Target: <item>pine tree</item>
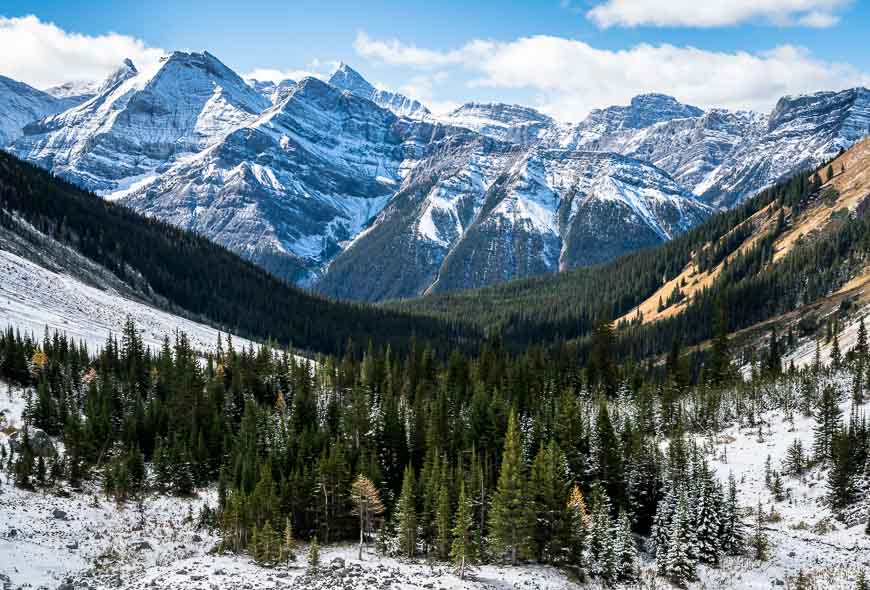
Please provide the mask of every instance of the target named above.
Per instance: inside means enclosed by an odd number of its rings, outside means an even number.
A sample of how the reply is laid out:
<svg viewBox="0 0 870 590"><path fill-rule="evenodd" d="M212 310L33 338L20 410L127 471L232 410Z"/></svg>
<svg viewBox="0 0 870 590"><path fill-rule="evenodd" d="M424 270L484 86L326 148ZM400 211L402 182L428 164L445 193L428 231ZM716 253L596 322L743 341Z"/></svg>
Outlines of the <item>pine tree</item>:
<svg viewBox="0 0 870 590"><path fill-rule="evenodd" d="M864 570L861 570L857 578L856 583L856 587L855 585L856 590L870 590L870 585L867 580Z"/></svg>
<svg viewBox="0 0 870 590"><path fill-rule="evenodd" d="M473 515L470 501L466 497L464 481L460 481L460 485L457 509L452 530L453 541L451 548L451 557L455 565L460 579L464 579L468 567L474 563L475 557L473 538Z"/></svg>
<svg viewBox="0 0 870 590"><path fill-rule="evenodd" d="M689 582L694 580L696 576L696 540L692 530L692 525L687 506L686 492L681 492L677 499L676 506L670 529L667 554L664 558L665 562L665 573L672 583L679 587L684 587Z"/></svg>
<svg viewBox="0 0 870 590"><path fill-rule="evenodd" d="M416 504L415 480L412 466L408 465L406 468L396 514L396 529L398 536L400 554L410 558L416 554L418 527Z"/></svg>
<svg viewBox="0 0 870 590"><path fill-rule="evenodd" d="M281 554L281 546L282 542L277 532L272 526L270 521L267 520L261 529L257 531L256 539L252 541L253 549L252 551L254 559L260 566L273 567L279 562Z"/></svg>
<svg viewBox="0 0 870 590"><path fill-rule="evenodd" d="M853 501L855 493L855 475L858 467L854 464L854 453L852 436L847 428L840 428L835 434L831 443L831 459L832 467L828 477L828 498L833 509L838 510L844 509Z"/></svg>
<svg viewBox="0 0 870 590"><path fill-rule="evenodd" d="M516 413L512 411L509 417L501 468L491 510L491 531L496 548L508 554L511 565L516 565L520 558L524 557L528 539L529 511L526 494L525 470L522 455L522 447Z"/></svg>
<svg viewBox="0 0 870 590"><path fill-rule="evenodd" d="M802 441L800 439L796 438L788 448L786 454L784 465L786 473L797 476L802 476L806 466L806 459L804 453Z"/></svg>
<svg viewBox="0 0 870 590"><path fill-rule="evenodd" d="M452 515L450 503L450 495L446 483L441 484L437 498L435 519L436 527L436 545L438 554L441 559L447 559L449 554L451 530L450 523Z"/></svg>
<svg viewBox="0 0 870 590"><path fill-rule="evenodd" d="M319 547L316 535L310 543L308 555L308 572L315 575L318 571L320 563Z"/></svg>
<svg viewBox="0 0 870 590"><path fill-rule="evenodd" d="M835 371L841 367L842 361L842 357L839 344L838 330L835 328L833 333L830 356L831 365L831 369Z"/></svg>
<svg viewBox="0 0 870 590"><path fill-rule="evenodd" d="M756 518L752 533L748 541L749 546L752 550L753 558L759 561L767 560L768 546L769 545L766 533L764 531L764 515L760 499L757 508Z"/></svg>
<svg viewBox="0 0 870 590"><path fill-rule="evenodd" d="M714 565L718 563L721 551L720 540L721 524L720 520L721 496L718 492L718 487L709 471L705 470L695 476L702 480L698 484L700 488L695 507L693 527L697 541L697 555L700 561L707 564Z"/></svg>
<svg viewBox="0 0 870 590"><path fill-rule="evenodd" d="M816 420L814 448L815 455L819 460L824 461L831 459L832 449L831 444L838 428L842 414L837 401L834 387L828 384L823 390L815 415Z"/></svg>
<svg viewBox="0 0 870 590"><path fill-rule="evenodd" d="M618 579L625 581L630 581L635 579L637 574L637 550L631 529L631 524L627 513L622 509L619 514L617 536L616 549L618 565Z"/></svg>
<svg viewBox="0 0 870 590"><path fill-rule="evenodd" d="M779 472L775 470L771 486L771 491L776 502L781 502L785 499L784 494L784 488L781 476Z"/></svg>

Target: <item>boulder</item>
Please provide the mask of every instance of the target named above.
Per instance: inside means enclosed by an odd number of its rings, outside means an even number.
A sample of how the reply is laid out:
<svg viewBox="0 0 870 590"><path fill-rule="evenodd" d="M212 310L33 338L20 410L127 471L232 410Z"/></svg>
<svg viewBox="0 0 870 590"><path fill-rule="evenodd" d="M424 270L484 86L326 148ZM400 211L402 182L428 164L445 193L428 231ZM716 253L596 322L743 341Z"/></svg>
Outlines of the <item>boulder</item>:
<svg viewBox="0 0 870 590"><path fill-rule="evenodd" d="M149 550L152 550L152 547L148 541L143 540L139 539L140 540L134 540L129 543L128 546L131 550L138 552Z"/></svg>
<svg viewBox="0 0 870 590"><path fill-rule="evenodd" d="M340 557L335 557L330 563L330 568L333 570L339 570L345 568L345 560Z"/></svg>
<svg viewBox="0 0 870 590"><path fill-rule="evenodd" d="M49 435L42 430L37 428L32 428L28 430L29 438L29 445L33 454L36 456L48 457L55 454L55 446ZM23 431L18 431L9 436L9 441L10 449L17 454L20 452L24 435Z"/></svg>
<svg viewBox="0 0 870 590"><path fill-rule="evenodd" d="M68 520L68 513L63 510L57 508L53 509L52 514L53 518L54 518L58 520Z"/></svg>

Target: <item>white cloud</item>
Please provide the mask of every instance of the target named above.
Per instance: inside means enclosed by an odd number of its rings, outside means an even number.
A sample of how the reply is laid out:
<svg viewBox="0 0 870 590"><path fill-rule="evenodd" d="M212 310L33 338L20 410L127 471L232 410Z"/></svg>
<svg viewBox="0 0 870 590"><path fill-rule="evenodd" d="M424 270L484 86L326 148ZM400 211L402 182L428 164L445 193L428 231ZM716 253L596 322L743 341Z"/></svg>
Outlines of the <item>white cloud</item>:
<svg viewBox="0 0 870 590"><path fill-rule="evenodd" d="M796 25L819 28L831 27L840 21L834 12L851 4L852 0L669 0L607 0L587 11L587 17L601 28L649 26L669 27L721 27L750 22L762 22L782 26Z"/></svg>
<svg viewBox="0 0 870 590"><path fill-rule="evenodd" d="M328 79L338 66L340 62L332 61L323 61L318 59L314 59L308 64L306 68L282 70L270 68L258 68L242 76L246 79L253 79L261 81L266 81L279 82L283 80L290 79L298 81L306 77L312 77L324 80Z"/></svg>
<svg viewBox="0 0 870 590"><path fill-rule="evenodd" d="M96 36L91 36L67 32L53 24L44 22L32 16L10 18L0 17L0 74L39 88L43 88L70 81L86 81L101 80L119 66L124 59L130 58L139 69L150 67L165 53L162 49L149 47L141 40L128 36L112 33Z"/></svg>
<svg viewBox="0 0 870 590"><path fill-rule="evenodd" d="M365 57L392 65L396 65L431 68L435 67L460 64L467 59L487 55L496 45L492 42L479 40L473 41L460 49L446 52L418 48L413 45L404 44L397 40L373 40L364 32L358 32L354 43L354 47L357 53Z"/></svg>
<svg viewBox="0 0 870 590"><path fill-rule="evenodd" d="M617 104L626 104L637 94L651 92L667 93L682 101L703 107L748 108L767 111L783 95L870 84L870 77L850 65L819 60L805 49L784 44L764 53L706 51L691 47L643 44L617 51L598 49L580 41L550 36L525 37L511 42L474 41L456 49L443 51L409 48L397 41L377 41L362 35L364 43L357 43L357 52L368 58L423 70L452 66L456 74L464 74L468 85L480 89L519 89L534 97L539 108L561 119L580 120L592 109Z"/></svg>

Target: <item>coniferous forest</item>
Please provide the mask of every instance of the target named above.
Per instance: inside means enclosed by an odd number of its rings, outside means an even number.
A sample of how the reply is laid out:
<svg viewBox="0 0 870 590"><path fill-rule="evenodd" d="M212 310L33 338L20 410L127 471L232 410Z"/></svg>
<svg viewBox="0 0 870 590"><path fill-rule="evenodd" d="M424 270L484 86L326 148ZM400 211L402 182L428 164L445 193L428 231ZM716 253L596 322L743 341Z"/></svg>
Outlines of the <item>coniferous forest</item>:
<svg viewBox="0 0 870 590"><path fill-rule="evenodd" d="M832 353L801 370L782 366L789 345L772 336L744 376L737 371L728 335L722 330L701 362L674 347L661 371L616 361L612 325L597 325L590 362L581 365L575 356L533 348L516 355L491 341L470 356L456 351L444 358L412 339L404 355L368 344L365 353L307 359L267 345L239 349L226 337L213 352L200 357L180 332L156 351L145 348L132 321L96 354L56 333L35 341L8 328L0 338L0 378L27 388L27 426L19 448L0 462L20 487L39 489L64 481L74 489L86 481L100 482L104 496L123 504L153 492L184 496L203 486L217 486L218 501L198 515L200 526L219 530L222 551L249 554L258 564L273 566L295 558L296 541L310 541L315 560L318 545L354 540L387 555L454 561L462 572L478 563L548 563L607 584L634 578L640 549L656 556L659 573L679 585L695 578L698 564L715 566L725 554L743 554L763 561L767 542L763 526L746 527L738 507L738 483L718 480L711 468L708 436L732 422L763 431L762 413L777 407L787 416L812 416L816 424L813 448L790 449L786 470L767 473L774 495L784 480L816 464L829 464L829 503L837 510L846 510L866 487L870 432L860 412L870 389L867 335L862 321L855 347L840 351L834 327ZM60 437L66 449L62 457L35 455L29 442L30 430ZM840 407L848 401L854 411L846 418Z"/></svg>

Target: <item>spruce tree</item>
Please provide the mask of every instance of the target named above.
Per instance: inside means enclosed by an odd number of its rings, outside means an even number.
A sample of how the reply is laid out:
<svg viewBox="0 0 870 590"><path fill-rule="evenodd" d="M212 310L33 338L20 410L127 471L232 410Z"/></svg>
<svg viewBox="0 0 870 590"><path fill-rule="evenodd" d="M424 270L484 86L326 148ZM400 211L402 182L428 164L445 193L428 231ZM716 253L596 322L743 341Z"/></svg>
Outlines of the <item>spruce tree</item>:
<svg viewBox="0 0 870 590"><path fill-rule="evenodd" d="M753 531L748 540L748 544L752 551L753 558L759 561L763 561L767 559L768 548L769 544L767 536L764 530L764 513L759 499Z"/></svg>
<svg viewBox="0 0 870 590"><path fill-rule="evenodd" d="M435 517L436 531L436 547L439 558L443 559L447 559L449 555L451 530L450 524L452 515L449 490L446 483L442 483L439 490L436 505Z"/></svg>
<svg viewBox="0 0 870 590"><path fill-rule="evenodd" d="M670 529L667 554L664 558L665 562L665 574L672 583L679 587L685 587L688 582L693 581L696 577L696 541L687 505L686 492L681 492L677 498L675 510Z"/></svg>
<svg viewBox="0 0 870 590"><path fill-rule="evenodd" d="M454 519L454 525L452 531L451 557L455 565L460 579L464 579L468 567L475 562L475 554L473 538L473 529L474 525L471 504L465 493L465 483L461 480L460 485L457 509Z"/></svg>
<svg viewBox="0 0 870 590"><path fill-rule="evenodd" d="M618 565L618 578L623 581L631 581L635 579L637 574L637 550L631 529L631 524L627 513L621 509L618 519L616 549Z"/></svg>
<svg viewBox="0 0 870 590"><path fill-rule="evenodd" d="M491 509L491 531L496 548L508 555L511 565L515 565L524 557L528 543L529 509L526 493L525 467L522 456L522 448L517 418L515 411L511 411L509 418L498 482Z"/></svg>
<svg viewBox="0 0 870 590"><path fill-rule="evenodd" d="M308 563L308 572L315 575L318 571L320 563L319 545L316 535L310 543L307 559Z"/></svg>
<svg viewBox="0 0 870 590"><path fill-rule="evenodd" d="M416 487L413 469L409 464L406 468L396 514L396 531L398 535L398 541L400 554L410 558L416 554L418 527L416 504Z"/></svg>
<svg viewBox="0 0 870 590"><path fill-rule="evenodd" d="M832 451L831 445L835 434L839 427L842 411L840 410L833 385L827 385L823 390L815 415L816 420L814 450L817 459L821 461L830 460Z"/></svg>

